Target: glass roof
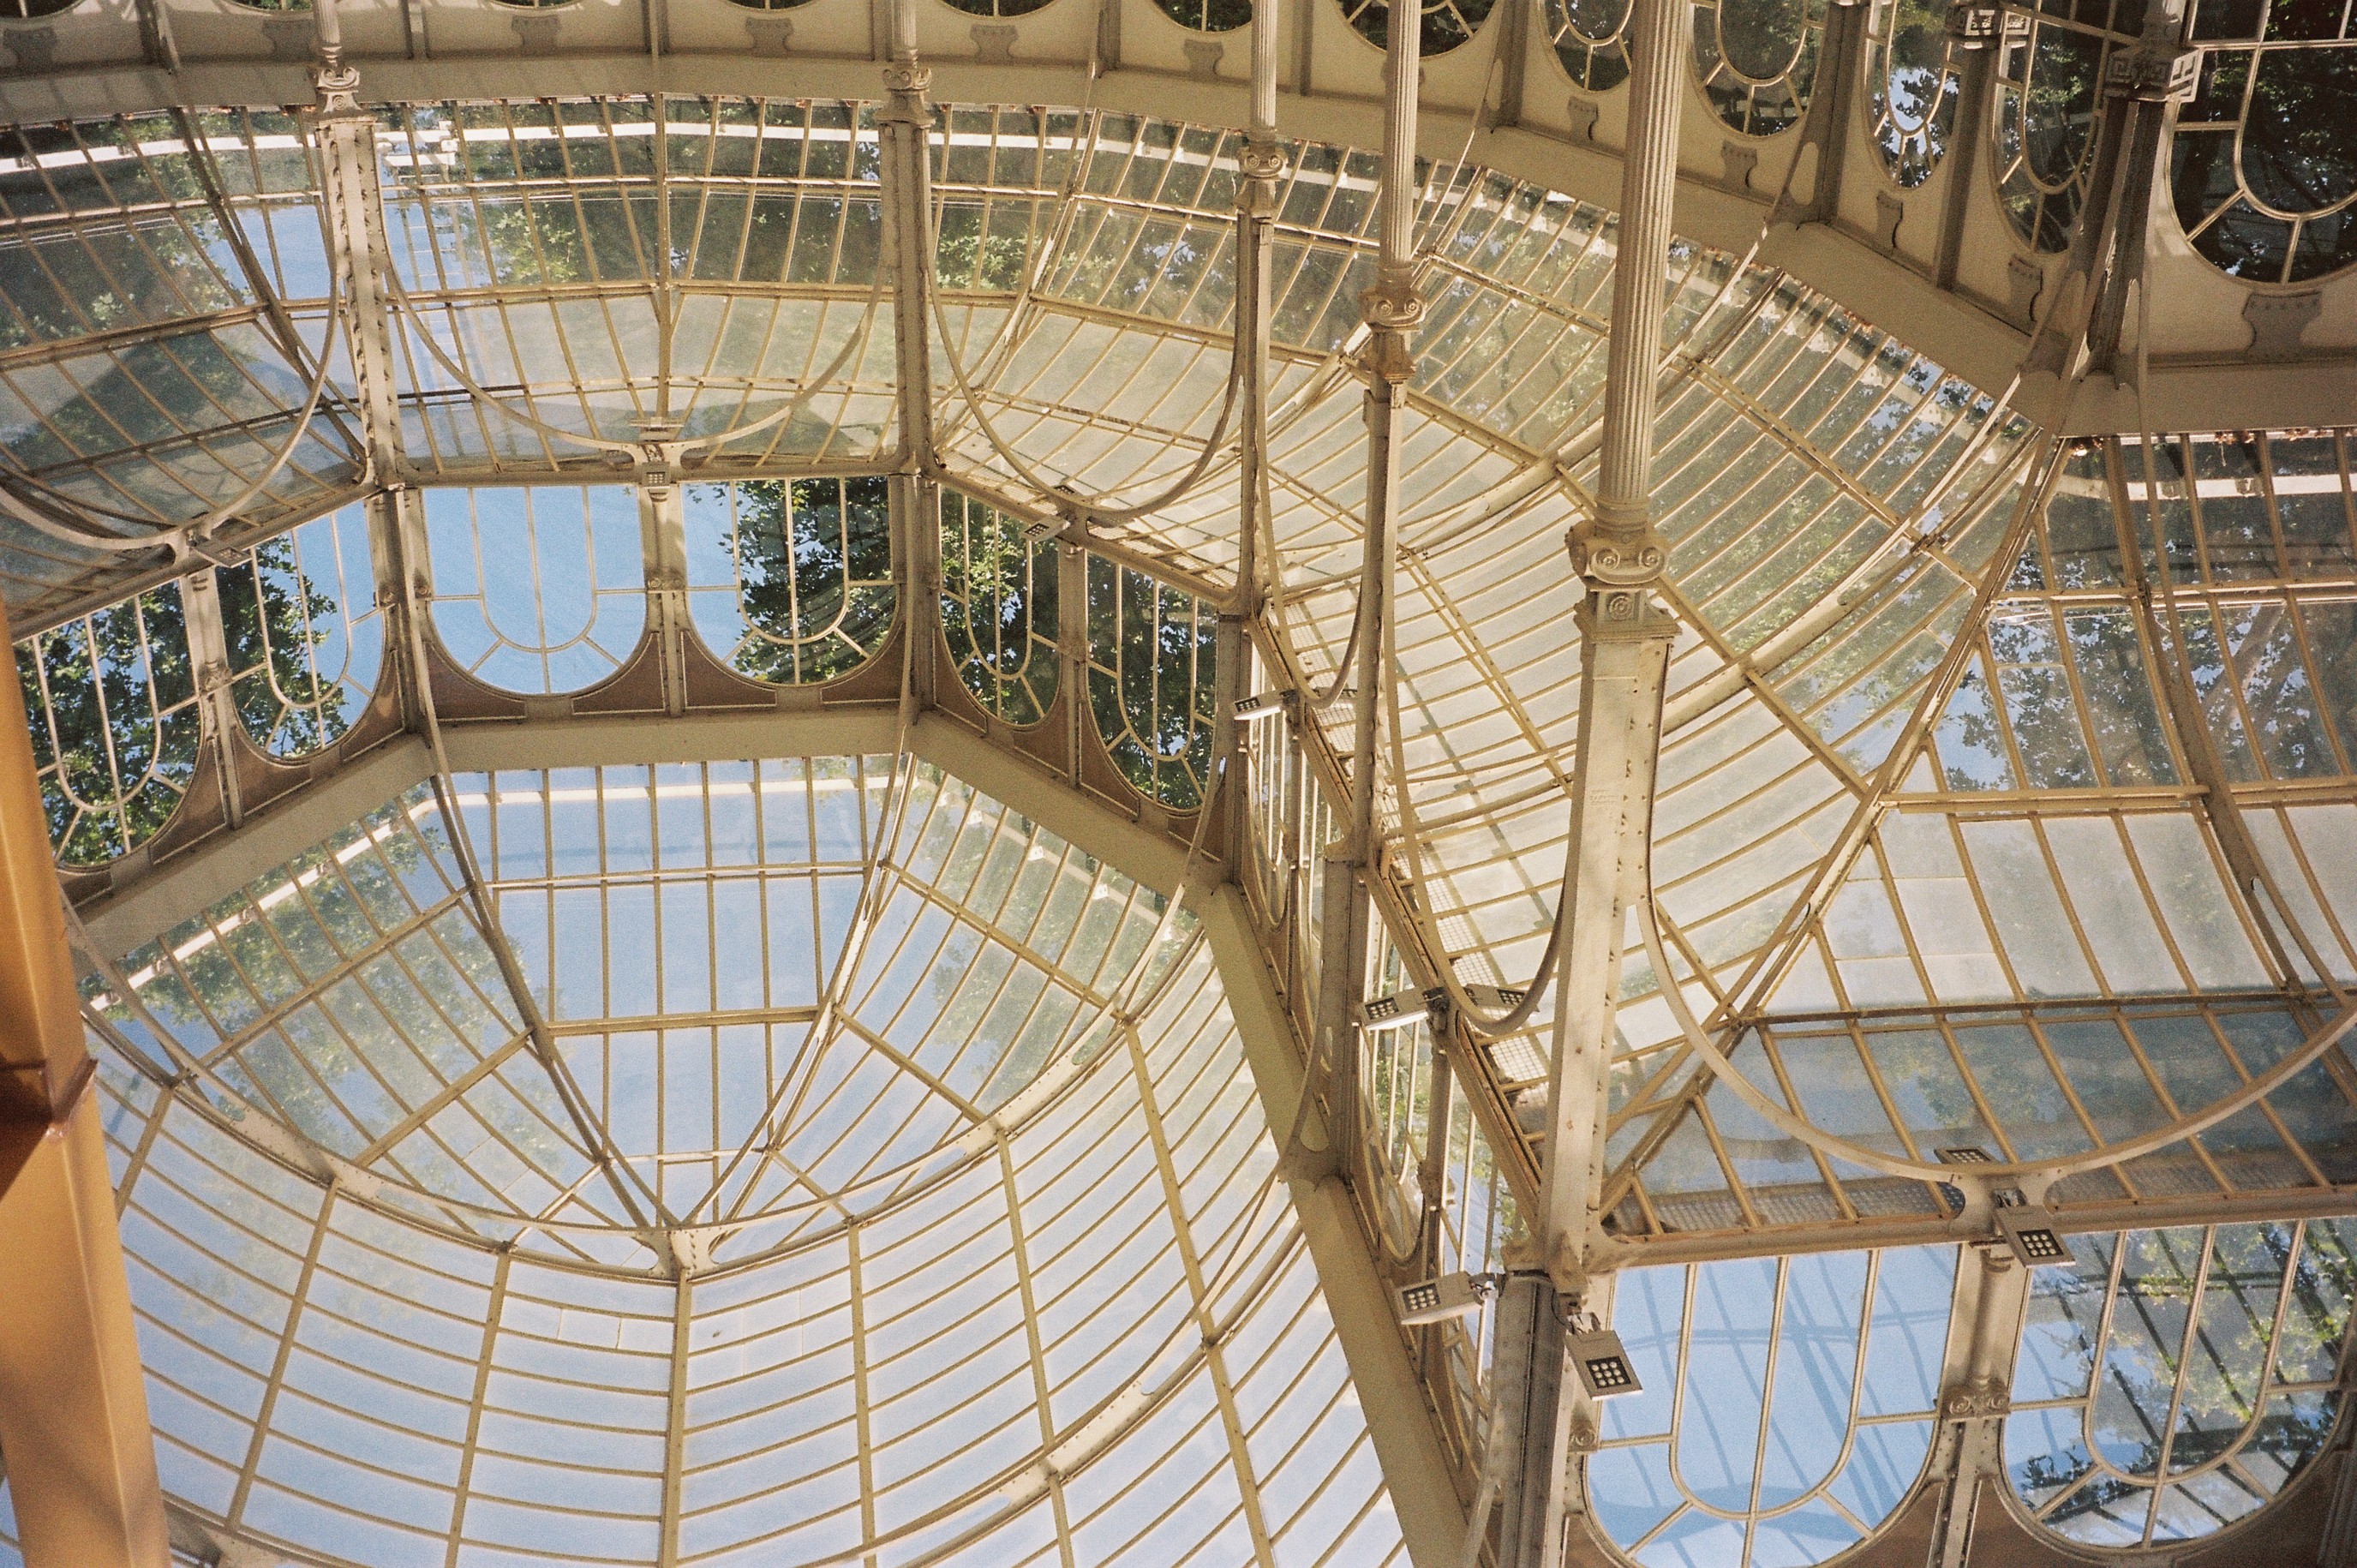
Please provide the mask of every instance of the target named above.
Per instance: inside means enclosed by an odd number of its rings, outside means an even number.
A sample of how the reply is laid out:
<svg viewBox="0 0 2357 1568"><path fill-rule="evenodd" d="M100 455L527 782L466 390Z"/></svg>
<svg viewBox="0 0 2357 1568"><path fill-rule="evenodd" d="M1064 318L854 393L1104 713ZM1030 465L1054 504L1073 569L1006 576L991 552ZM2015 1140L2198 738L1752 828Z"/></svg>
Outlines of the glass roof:
<svg viewBox="0 0 2357 1568"><path fill-rule="evenodd" d="M1399 1534L1217 983L1189 919L987 796L903 757L823 757L467 778L402 798L91 979L112 1148L167 1489L200 1524L330 1563L653 1560L669 1508L679 1562L817 1563L873 1548L895 1561L1069 1562L1063 1552L1243 1561L1262 1540L1288 1562L1383 1563L1400 1558ZM466 832L557 1058L541 1058L490 957L450 847Z"/></svg>
<svg viewBox="0 0 2357 1568"><path fill-rule="evenodd" d="M910 754L794 757L433 776L129 950L84 955L166 1486L192 1529L300 1561L1404 1561L1399 1530L1218 975L1190 916ZM236 496L221 566L61 539L51 511L0 517L0 558L60 863L127 886L234 817L223 724L275 761L324 773L385 744L409 650L386 645L404 517L426 592L418 660L470 712L561 725L599 709L661 646L748 711L811 709L883 662L920 530L939 540L950 721L1180 841L1211 786L1220 596L1233 576L1236 461L1089 549L1027 536L1068 488L1119 501L1161 491L1212 446L1229 389L1236 134L1115 113L944 108L935 127L934 408L945 480L897 520L887 471L901 390L868 106L664 96L384 111L374 134L399 302L393 308L406 499L361 502L349 367L325 360L321 415L294 438L329 305L313 155L295 121L254 113L55 127L0 161L0 276L58 280L0 343L5 456L34 500L146 538ZM2300 1044L2332 982L2357 979L2357 517L2346 434L2294 429L2064 446L1979 389L1777 269L1680 242L1666 296L1657 502L1675 614L1651 871L1676 975L1631 947L1619 1014L1607 1203L1622 1235L1740 1238L1757 1252L1803 1227L1846 1227L1844 1250L1629 1269L1612 1311L1648 1391L1610 1410L1585 1484L1613 1546L1645 1564L1820 1562L1871 1535L1923 1473L1960 1253L1881 1242L1879 1223L1945 1218L1936 1186L1859 1169L1777 1131L1699 1068L1661 993L1674 980L1760 1091L1853 1141L1912 1159L2082 1155L2166 1125L2243 1090ZM1461 981L1528 983L1564 861L1580 652L1563 531L1591 507L1615 219L1463 162L1426 169L1408 394L1394 713L1379 769L1391 918L1370 994L1450 964ZM2348 1326L2338 1222L2083 1234L2037 1279L2006 1441L2015 1487L2046 1529L2083 1544L2190 1539L2273 1496L2338 1418L2326 1366ZM1372 280L1375 160L1304 143L1282 181L1268 434L1279 588L1256 682L1324 685L1348 640L1365 493L1357 294ZM1367 1221L1446 1266L1494 1266L1521 1227L1514 1184L1536 1155L1551 1017L1484 1046L1479 1113L1423 1026L1378 1037L1366 1062L1382 1171ZM2067 1179L2066 1205L2218 1195L2238 1202L2357 1180L2357 1071L2338 1049L2194 1139ZM1282 979L1312 973L1346 718L1312 710L1253 739L1254 882ZM612 446L675 428L714 439L683 471L673 515ZM1477 1424L1481 1322L1433 1342ZM1723 118L1797 113L1791 87L1717 99Z"/></svg>

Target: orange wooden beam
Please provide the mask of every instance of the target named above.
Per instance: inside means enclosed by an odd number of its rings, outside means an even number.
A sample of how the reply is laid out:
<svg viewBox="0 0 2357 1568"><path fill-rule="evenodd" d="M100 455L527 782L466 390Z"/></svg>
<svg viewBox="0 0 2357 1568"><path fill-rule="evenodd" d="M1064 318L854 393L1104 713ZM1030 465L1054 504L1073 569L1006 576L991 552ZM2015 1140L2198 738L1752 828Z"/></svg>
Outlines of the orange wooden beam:
<svg viewBox="0 0 2357 1568"><path fill-rule="evenodd" d="M138 1348L89 1054L20 685L0 679L0 1439L22 1552L29 1568L167 1568L169 1551ZM0 614L0 646L8 646L5 614Z"/></svg>

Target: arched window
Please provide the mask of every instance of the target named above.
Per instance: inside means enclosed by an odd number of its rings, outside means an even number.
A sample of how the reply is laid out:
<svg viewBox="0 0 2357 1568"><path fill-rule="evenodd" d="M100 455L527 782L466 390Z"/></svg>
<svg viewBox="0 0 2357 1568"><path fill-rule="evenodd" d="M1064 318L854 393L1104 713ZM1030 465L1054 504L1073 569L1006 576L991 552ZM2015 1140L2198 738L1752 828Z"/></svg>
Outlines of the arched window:
<svg viewBox="0 0 2357 1568"><path fill-rule="evenodd" d="M1794 125L1808 104L1824 28L1827 0L1696 0L1694 10L1694 61L1696 76L1722 121L1737 132L1752 136L1771 136Z"/></svg>
<svg viewBox="0 0 2357 1568"><path fill-rule="evenodd" d="M1183 810L1199 806L1209 782L1214 684L1215 615L1209 605L1136 572L1092 555L1088 562L1090 700L1100 735L1125 777L1147 797Z"/></svg>
<svg viewBox="0 0 2357 1568"><path fill-rule="evenodd" d="M1949 0L1876 0L1870 17L1867 113L1872 134L1887 173L1902 188L1914 188L1926 181L1947 148L1960 96L1960 82L1952 44L1944 30Z"/></svg>
<svg viewBox="0 0 2357 1568"><path fill-rule="evenodd" d="M355 507L321 518L257 546L247 563L220 570L217 579L236 704L251 738L275 756L296 756L331 744L350 730L374 692L383 652L383 622L375 602L372 562L364 511Z"/></svg>
<svg viewBox="0 0 2357 1568"><path fill-rule="evenodd" d="M2333 1383L2357 1276L2348 1220L2179 1228L2071 1238L2073 1263L2035 1275L2004 1440L2006 1464L2016 1492L2044 1527L2082 1544L2126 1548L2190 1540L2215 1531L2261 1507L2324 1447L2339 1408Z"/></svg>
<svg viewBox="0 0 2357 1568"><path fill-rule="evenodd" d="M1426 59L1442 55L1469 41L1490 14L1495 0L1422 0L1421 55ZM1343 0L1344 16L1355 30L1378 48L1387 48L1390 0Z"/></svg>
<svg viewBox="0 0 2357 1568"><path fill-rule="evenodd" d="M444 646L468 673L503 690L531 693L582 691L614 672L637 644L644 627L643 560L635 492L626 486L430 489L424 497L433 583L432 622Z"/></svg>
<svg viewBox="0 0 2357 1568"><path fill-rule="evenodd" d="M1249 24L1253 15L1251 0L1156 0L1162 11L1182 26L1200 31L1215 33L1232 31Z"/></svg>
<svg viewBox="0 0 2357 1568"><path fill-rule="evenodd" d="M684 497L691 608L697 631L713 650L741 673L780 684L819 682L847 673L874 655L889 631L894 609L888 479L880 476L689 486Z"/></svg>
<svg viewBox="0 0 2357 1568"><path fill-rule="evenodd" d="M2178 216L2195 249L2226 273L2265 283L2298 282L2335 273L2357 261L2357 122L2348 112L2351 75L2357 70L2357 47L2317 47L2313 35L2330 30L2279 0L2266 24L2249 34L2259 46L2205 51L2196 98L2180 110L2173 143L2172 184ZM2223 7L2205 5L2196 26L2204 32L2210 14ZM2343 21L2339 34L2349 37L2352 24Z"/></svg>
<svg viewBox="0 0 2357 1568"><path fill-rule="evenodd" d="M1056 693L1059 669L1057 642L1059 608L1056 544L1027 541L1019 520L944 487L939 499L942 564L942 610L948 646L963 683L987 710L1014 725L1031 725L1044 717Z"/></svg>
<svg viewBox="0 0 2357 1568"><path fill-rule="evenodd" d="M955 9L977 16L992 17L1009 17L1026 15L1042 8L1050 0L946 0Z"/></svg>
<svg viewBox="0 0 2357 1568"><path fill-rule="evenodd" d="M1587 1506L1608 1537L1639 1564L1752 1568L1820 1563L1860 1542L1887 1519L1917 1479L1930 1447L1956 1265L1953 1247L1745 1260L1628 1271L1615 1288L1613 1318L1644 1387L1600 1406L1599 1448L1586 1462Z"/></svg>
<svg viewBox="0 0 2357 1568"><path fill-rule="evenodd" d="M179 586L172 583L17 643L16 665L31 726L34 755L52 842L59 861L70 865L100 865L140 845L171 816L193 776L199 747L200 725Z"/></svg>
<svg viewBox="0 0 2357 1568"><path fill-rule="evenodd" d="M1996 147L1995 173L2002 203L2021 239L2040 252L2058 252L2066 246L2083 200L2106 102L2101 91L2105 60L2113 49L2132 44L2134 38L2041 13L2012 12L2018 32L2008 27L2000 57L1993 126ZM2136 15L2125 0L2115 0L2115 8L2126 10L2126 25L2134 27Z"/></svg>
<svg viewBox="0 0 2357 1568"><path fill-rule="evenodd" d="M1616 89L1628 79L1629 64L1624 37L1631 8L1629 0L1546 0L1546 18L1557 57L1575 86L1594 93Z"/></svg>

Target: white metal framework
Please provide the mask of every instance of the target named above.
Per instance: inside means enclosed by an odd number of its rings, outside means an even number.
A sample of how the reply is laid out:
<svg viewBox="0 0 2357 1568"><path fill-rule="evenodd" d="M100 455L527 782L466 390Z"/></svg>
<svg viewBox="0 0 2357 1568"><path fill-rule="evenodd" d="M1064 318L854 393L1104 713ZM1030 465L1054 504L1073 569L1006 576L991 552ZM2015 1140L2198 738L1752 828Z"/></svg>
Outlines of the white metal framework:
<svg viewBox="0 0 2357 1568"><path fill-rule="evenodd" d="M1962 1564L2173 1543L2197 1560L2339 1519L2356 1166L2357 513L2346 413L2285 364L2342 344L2353 159L2284 118L2351 74L2341 16L1781 5L1440 7L1398 38L1383 5L1254 17L1250 113L1227 103L1231 10L1036 7L644 6L649 59L739 25L759 50L874 53L885 73L799 61L789 91L726 72L500 97L419 56L496 23L528 51L592 46L592 16L484 5L320 14L316 112L156 109L96 70L0 147L0 571L89 1016L175 1550L312 1563L1455 1562L1461 1538L1511 1565L1576 1560L1809 1563L1857 1547ZM1618 1326L1645 1391L1604 1404L1542 1389L1558 1297ZM1384 1287L1458 1269L1513 1273L1498 1316L1399 1329ZM932 59L1089 59L1020 92L973 64L935 103ZM2191 390L2198 356L2255 364L2234 418ZM2064 1237L2068 1263L2033 1272L2005 1245L2024 1213ZM1360 1001L1410 990L1435 999L1412 1027L1354 1028ZM143 59L219 49L148 5ZM1386 112L1283 139L1285 126L1383 86ZM1418 141L1422 106L1502 120ZM1158 81L1200 117L1138 112ZM1609 181L1565 137L1620 150Z"/></svg>

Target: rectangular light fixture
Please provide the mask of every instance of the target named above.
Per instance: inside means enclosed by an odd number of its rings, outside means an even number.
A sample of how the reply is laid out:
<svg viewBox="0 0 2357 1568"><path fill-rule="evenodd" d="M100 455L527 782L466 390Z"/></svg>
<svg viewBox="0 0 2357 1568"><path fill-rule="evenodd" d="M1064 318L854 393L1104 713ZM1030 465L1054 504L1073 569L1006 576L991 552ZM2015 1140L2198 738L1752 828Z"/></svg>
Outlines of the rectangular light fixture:
<svg viewBox="0 0 2357 1568"><path fill-rule="evenodd" d="M1937 1157L1942 1163L1955 1165L1995 1163L1994 1157L1986 1149L1977 1145L1940 1147L1936 1151Z"/></svg>
<svg viewBox="0 0 2357 1568"><path fill-rule="evenodd" d="M2001 1233L2016 1259L2027 1269L2072 1265L2075 1260L2062 1236L2049 1224L2025 1214L2019 1207L1998 1208L1995 1215Z"/></svg>
<svg viewBox="0 0 2357 1568"><path fill-rule="evenodd" d="M1469 1273L1459 1272L1396 1287L1394 1292L1398 1320L1403 1326L1433 1324L1478 1312L1486 1293Z"/></svg>
<svg viewBox="0 0 2357 1568"><path fill-rule="evenodd" d="M1278 690L1257 693L1237 700L1232 707L1232 716L1238 724L1250 725L1283 716L1291 694Z"/></svg>
<svg viewBox="0 0 2357 1568"><path fill-rule="evenodd" d="M1526 997L1527 993L1523 988L1502 987L1483 983L1469 983L1465 986L1466 993L1472 1002L1484 1008L1505 1010L1519 1006Z"/></svg>
<svg viewBox="0 0 2357 1568"><path fill-rule="evenodd" d="M1358 1009L1360 1025L1366 1030L1374 1031L1404 1028L1426 1020L1446 1005L1446 992L1438 988L1425 991L1408 990L1362 1002Z"/></svg>
<svg viewBox="0 0 2357 1568"><path fill-rule="evenodd" d="M1618 1333L1609 1328L1599 1328L1591 1332L1572 1335L1566 1347L1588 1396L1596 1401L1641 1391L1641 1385Z"/></svg>

